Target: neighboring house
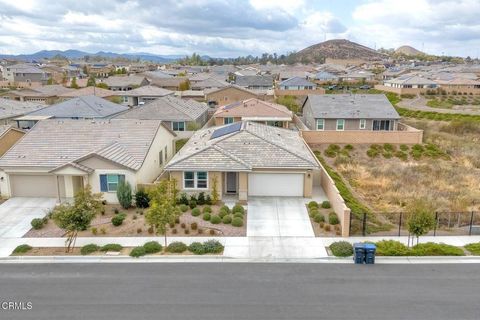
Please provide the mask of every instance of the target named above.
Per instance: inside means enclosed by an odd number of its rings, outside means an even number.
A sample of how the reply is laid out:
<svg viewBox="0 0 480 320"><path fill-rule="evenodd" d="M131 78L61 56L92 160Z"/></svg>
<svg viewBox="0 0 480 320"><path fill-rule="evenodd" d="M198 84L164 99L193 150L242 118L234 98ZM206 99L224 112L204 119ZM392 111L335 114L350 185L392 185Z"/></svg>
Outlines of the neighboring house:
<svg viewBox="0 0 480 320"><path fill-rule="evenodd" d="M45 105L37 103L27 102L23 102L7 99L0 99L0 124L3 125L17 124L14 120L16 118L45 107Z"/></svg>
<svg viewBox="0 0 480 320"><path fill-rule="evenodd" d="M61 85L48 85L40 87L10 91L5 94L2 98L7 98L12 100L32 102L35 103L52 104L58 99L65 94L71 93L75 91L74 89L67 88Z"/></svg>
<svg viewBox="0 0 480 320"><path fill-rule="evenodd" d="M25 131L21 130L10 125L1 125L0 128L0 157L12 147L19 139L25 135Z"/></svg>
<svg viewBox="0 0 480 320"><path fill-rule="evenodd" d="M355 95L347 94L326 94L324 95L309 95L303 105L303 113L305 124L310 130L327 131L347 131L351 130L372 131L396 131L400 116L384 94L359 94Z"/></svg>
<svg viewBox="0 0 480 320"><path fill-rule="evenodd" d="M265 90L272 89L273 87L273 78L270 76L260 76L254 75L252 76L236 76L235 80L235 84L240 87L245 88L251 90Z"/></svg>
<svg viewBox="0 0 480 320"><path fill-rule="evenodd" d="M92 64L87 66L89 76L92 76L96 78L107 78L111 72L116 69L111 65L107 64L96 63L98 64Z"/></svg>
<svg viewBox="0 0 480 320"><path fill-rule="evenodd" d="M203 90L213 88L222 88L227 86L230 84L225 81L218 80L214 78L209 78L202 81L198 81L194 83L191 84L191 89L194 90Z"/></svg>
<svg viewBox="0 0 480 320"><path fill-rule="evenodd" d="M146 85L148 86L143 86L129 91L123 92L118 93L121 98L123 105L134 106L141 105L162 97L174 94L174 92L166 89L161 88L154 86Z"/></svg>
<svg viewBox="0 0 480 320"><path fill-rule="evenodd" d="M209 105L217 106L221 106L231 104L231 103L246 100L252 98L258 98L258 94L252 91L234 85L230 85L222 88L206 90L205 93L205 99Z"/></svg>
<svg viewBox="0 0 480 320"><path fill-rule="evenodd" d="M371 72L367 71L354 71L346 74L341 77L342 81L355 82L370 81L374 81L375 79L375 74Z"/></svg>
<svg viewBox="0 0 480 320"><path fill-rule="evenodd" d="M114 119L97 121L87 120L45 120L40 122L10 149L0 160L0 189L3 197L48 197L62 200L71 198L86 185L90 185L94 193L101 192L105 200L111 203L118 203L116 192L118 184L122 180L130 183L135 192L137 185L152 183L160 174L174 152L174 133L157 120L142 120Z"/></svg>
<svg viewBox="0 0 480 320"><path fill-rule="evenodd" d="M185 83L189 81L188 78L184 77L174 77L172 78L155 78L149 79L151 85L166 89L173 91L177 91L180 90L180 86Z"/></svg>
<svg viewBox="0 0 480 320"><path fill-rule="evenodd" d="M162 120L164 124L177 134L179 138L183 138L191 136L195 130L197 130L203 126L208 120L208 107L206 104L198 102L194 100L184 100L171 96L165 96L138 107L132 109L117 116L116 118L123 119L149 119Z"/></svg>
<svg viewBox="0 0 480 320"><path fill-rule="evenodd" d="M321 83L325 83L338 82L339 78L338 76L332 73L325 71L320 71L314 75L314 80L315 80Z"/></svg>
<svg viewBox="0 0 480 320"><path fill-rule="evenodd" d="M93 95L102 98L112 98L120 95L118 94L120 93L109 90L92 86L88 86L88 87L83 88L75 90L75 89L71 90L63 94L58 95L59 100L66 100L78 97L89 96Z"/></svg>
<svg viewBox="0 0 480 320"><path fill-rule="evenodd" d="M2 75L5 80L11 82L26 82L31 83L38 82L36 83L46 84L51 76L51 73L45 71L35 66L27 64L15 64L17 65L6 66Z"/></svg>
<svg viewBox="0 0 480 320"><path fill-rule="evenodd" d="M19 128L26 129L31 129L39 120L48 119L72 119L76 120L81 119L106 119L111 118L116 115L130 109L126 106L120 105L101 98L96 96L85 96L64 101L33 112L16 119Z"/></svg>
<svg viewBox="0 0 480 320"><path fill-rule="evenodd" d="M440 86L440 88L450 94L454 93L461 94L473 94L477 95L480 94L480 81L471 79L465 79L457 77L452 79L444 80L435 80Z"/></svg>
<svg viewBox="0 0 480 320"><path fill-rule="evenodd" d="M198 194L200 192L211 194L215 187L221 199L224 195L237 195L239 200L243 201L252 196L288 196L311 197L313 185L313 171L319 169L319 165L314 155L297 132L252 122L238 122L220 127L214 127L197 131L184 146L165 167L170 177L178 181L178 187L183 192Z"/></svg>
<svg viewBox="0 0 480 320"><path fill-rule="evenodd" d="M293 113L285 107L285 106L269 102L262 101L255 98L233 103L225 106L219 107L213 116L216 126L242 121L254 121L277 127L288 128L291 121L292 123Z"/></svg>
<svg viewBox="0 0 480 320"><path fill-rule="evenodd" d="M130 75L128 76L112 76L105 79L101 82L108 85L108 89L114 91L127 91L132 90L139 87L148 85L149 83L146 77L139 76L135 75Z"/></svg>
<svg viewBox="0 0 480 320"><path fill-rule="evenodd" d="M175 91L174 95L179 98L184 99L192 99L200 102L204 102L205 100L205 95L204 90L185 90L183 91Z"/></svg>
<svg viewBox="0 0 480 320"><path fill-rule="evenodd" d="M281 82L278 86L280 90L289 90L293 91L300 90L316 90L317 86L316 84L311 82L304 78L296 77L292 77L294 78L291 78Z"/></svg>
<svg viewBox="0 0 480 320"><path fill-rule="evenodd" d="M415 75L407 74L393 79L384 81L382 85L374 86L379 89L400 94L418 94L424 92L427 90L437 89L438 85L435 81L422 77Z"/></svg>

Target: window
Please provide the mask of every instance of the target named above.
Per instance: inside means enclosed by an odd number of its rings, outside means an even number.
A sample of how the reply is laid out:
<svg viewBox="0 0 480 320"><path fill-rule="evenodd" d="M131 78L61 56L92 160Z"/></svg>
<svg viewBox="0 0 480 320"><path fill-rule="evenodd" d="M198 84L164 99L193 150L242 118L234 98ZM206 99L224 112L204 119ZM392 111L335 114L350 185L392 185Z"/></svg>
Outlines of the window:
<svg viewBox="0 0 480 320"><path fill-rule="evenodd" d="M122 100L124 103L128 103L128 96L124 96L123 95Z"/></svg>
<svg viewBox="0 0 480 320"><path fill-rule="evenodd" d="M277 127L281 127L279 128L283 127L283 122L281 121L267 121L266 124L270 126Z"/></svg>
<svg viewBox="0 0 480 320"><path fill-rule="evenodd" d="M234 122L234 118L232 117L225 117L224 120L224 124L230 124Z"/></svg>
<svg viewBox="0 0 480 320"><path fill-rule="evenodd" d="M389 120L374 120L373 123L373 130L376 131L390 131L391 123L391 121Z"/></svg>
<svg viewBox="0 0 480 320"><path fill-rule="evenodd" d="M360 129L365 129L366 127L366 119L360 119Z"/></svg>
<svg viewBox="0 0 480 320"><path fill-rule="evenodd" d="M324 127L325 123L324 119L317 119L316 122L316 129L319 130L324 130Z"/></svg>
<svg viewBox="0 0 480 320"><path fill-rule="evenodd" d="M175 131L185 131L185 122L172 122L172 130Z"/></svg>
<svg viewBox="0 0 480 320"><path fill-rule="evenodd" d="M163 153L161 150L159 153L159 166L162 166L163 162L164 158L163 160Z"/></svg>
<svg viewBox="0 0 480 320"><path fill-rule="evenodd" d="M101 174L100 177L100 188L101 192L115 192L117 191L118 183L122 181L125 181L125 175L109 174Z"/></svg>
<svg viewBox="0 0 480 320"><path fill-rule="evenodd" d="M337 119L336 130L339 131L343 131L345 127L345 120L343 119Z"/></svg>
<svg viewBox="0 0 480 320"><path fill-rule="evenodd" d="M165 157L165 161L167 161L168 157L168 146L165 146L164 151Z"/></svg>
<svg viewBox="0 0 480 320"><path fill-rule="evenodd" d="M207 189L208 187L208 173L206 172L184 172L184 189Z"/></svg>

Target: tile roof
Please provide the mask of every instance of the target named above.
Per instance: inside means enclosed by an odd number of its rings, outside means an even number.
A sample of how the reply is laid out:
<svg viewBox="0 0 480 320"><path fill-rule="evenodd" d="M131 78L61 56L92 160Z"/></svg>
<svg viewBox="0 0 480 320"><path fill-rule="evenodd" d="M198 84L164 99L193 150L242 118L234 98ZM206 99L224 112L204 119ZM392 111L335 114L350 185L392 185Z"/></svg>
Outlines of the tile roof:
<svg viewBox="0 0 480 320"><path fill-rule="evenodd" d="M89 86L84 88L79 89L75 89L66 93L57 95L60 97L67 98L69 98L85 96L89 96L94 95L101 98L115 96L119 94L117 92L97 87Z"/></svg>
<svg viewBox="0 0 480 320"><path fill-rule="evenodd" d="M191 170L250 171L256 168L287 168L310 169L319 168L318 163L298 133L293 131L252 122L241 122L240 130L235 130L231 133L212 139L212 135L216 130L232 126L236 124L210 128L197 131L186 144L172 159L166 166L166 170Z"/></svg>
<svg viewBox="0 0 480 320"><path fill-rule="evenodd" d="M400 116L384 94L327 94L323 95L308 95L303 108L308 104L310 105L314 118L337 119L399 119Z"/></svg>
<svg viewBox="0 0 480 320"><path fill-rule="evenodd" d="M118 163L133 170L138 170L142 165L159 128L162 121L152 120L113 119L106 121L76 120L46 120L38 122L29 132L0 159L0 168L11 167L33 167L53 169L73 162L77 163L93 155Z"/></svg>
<svg viewBox="0 0 480 320"><path fill-rule="evenodd" d="M103 80L102 82L107 84L110 87L120 87L132 85L141 85L145 80L147 84L148 82L145 77L142 76L130 75L128 76L115 76L109 77Z"/></svg>
<svg viewBox="0 0 480 320"><path fill-rule="evenodd" d="M242 101L232 103L232 104L221 107L218 108L213 117L266 117L270 118L275 117L288 118L292 119L292 112L282 105L277 104L260 100L255 98Z"/></svg>
<svg viewBox="0 0 480 320"><path fill-rule="evenodd" d="M252 87L256 86L265 87L272 87L273 85L273 77L269 76L237 76L235 80L235 84L238 86L245 87Z"/></svg>
<svg viewBox="0 0 480 320"><path fill-rule="evenodd" d="M24 102L8 99L4 99L0 97L0 119L6 119L21 116L28 113L45 107L45 105L36 103L28 102Z"/></svg>
<svg viewBox="0 0 480 320"><path fill-rule="evenodd" d="M56 118L78 118L83 119L106 118L130 109L129 108L109 101L96 96L83 96L64 101L60 103L52 105L36 111L29 113L28 116L52 116Z"/></svg>
<svg viewBox="0 0 480 320"><path fill-rule="evenodd" d="M115 118L124 119L155 119L167 121L195 121L206 112L208 111L208 107L206 104L198 102L194 100L185 100L172 96L165 96L152 101L142 106L137 107L120 115Z"/></svg>
<svg viewBox="0 0 480 320"><path fill-rule="evenodd" d="M316 87L316 84L309 81L304 78L297 77L293 77L283 81L278 85L281 86L311 86Z"/></svg>
<svg viewBox="0 0 480 320"><path fill-rule="evenodd" d="M160 97L173 94L174 93L173 91L162 88L155 86L148 85L146 86L138 87L138 88L131 90L118 92L119 97L120 96L128 96L139 97L143 96L152 97Z"/></svg>

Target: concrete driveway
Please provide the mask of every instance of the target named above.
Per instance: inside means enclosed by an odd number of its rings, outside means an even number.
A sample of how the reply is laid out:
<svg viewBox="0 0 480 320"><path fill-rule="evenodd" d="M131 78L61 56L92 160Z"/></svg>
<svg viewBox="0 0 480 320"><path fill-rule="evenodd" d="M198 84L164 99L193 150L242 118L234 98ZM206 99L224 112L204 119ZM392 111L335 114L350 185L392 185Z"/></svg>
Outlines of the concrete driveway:
<svg viewBox="0 0 480 320"><path fill-rule="evenodd" d="M0 205L0 238L17 238L21 237L31 229L31 220L34 218L42 218L56 205L56 198L32 198L14 197Z"/></svg>
<svg viewBox="0 0 480 320"><path fill-rule="evenodd" d="M304 198L290 197L250 197L248 201L248 210L247 233L247 237L315 237L314 232L311 225L306 207Z"/></svg>

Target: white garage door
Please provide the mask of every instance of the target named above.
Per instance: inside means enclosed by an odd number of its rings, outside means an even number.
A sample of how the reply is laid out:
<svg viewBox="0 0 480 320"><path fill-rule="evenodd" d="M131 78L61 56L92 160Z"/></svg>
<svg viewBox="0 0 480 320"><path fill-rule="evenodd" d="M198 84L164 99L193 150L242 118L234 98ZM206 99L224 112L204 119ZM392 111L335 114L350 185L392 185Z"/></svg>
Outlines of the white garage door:
<svg viewBox="0 0 480 320"><path fill-rule="evenodd" d="M303 197L304 179L304 174L299 174L263 173L250 173L248 176L248 196L282 196Z"/></svg>
<svg viewBox="0 0 480 320"><path fill-rule="evenodd" d="M55 176L51 175L9 175L12 197L50 197L54 198L57 197L56 184Z"/></svg>

